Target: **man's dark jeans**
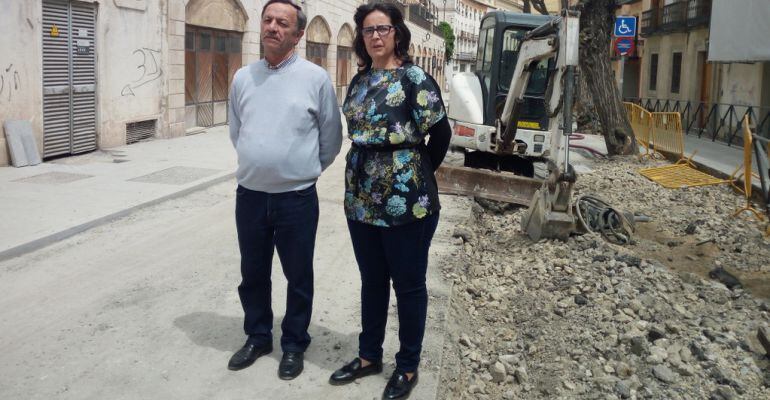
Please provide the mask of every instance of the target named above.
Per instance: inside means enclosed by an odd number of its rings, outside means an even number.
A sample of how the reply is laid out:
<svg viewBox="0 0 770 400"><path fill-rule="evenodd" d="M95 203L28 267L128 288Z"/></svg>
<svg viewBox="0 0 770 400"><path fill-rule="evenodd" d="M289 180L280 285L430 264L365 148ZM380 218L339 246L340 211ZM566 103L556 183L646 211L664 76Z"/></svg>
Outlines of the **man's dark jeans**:
<svg viewBox="0 0 770 400"><path fill-rule="evenodd" d="M249 337L249 342L259 345L271 343L273 318L271 303L271 274L273 251L277 249L284 274L288 282L286 313L282 323L281 347L284 352L304 352L311 340L307 331L311 318L313 294L313 260L315 239L319 215L318 198L315 185L306 189L282 193L270 193L254 191L238 186L236 193L236 222L241 259L242 281L238 288L240 299L245 313L244 330Z"/></svg>

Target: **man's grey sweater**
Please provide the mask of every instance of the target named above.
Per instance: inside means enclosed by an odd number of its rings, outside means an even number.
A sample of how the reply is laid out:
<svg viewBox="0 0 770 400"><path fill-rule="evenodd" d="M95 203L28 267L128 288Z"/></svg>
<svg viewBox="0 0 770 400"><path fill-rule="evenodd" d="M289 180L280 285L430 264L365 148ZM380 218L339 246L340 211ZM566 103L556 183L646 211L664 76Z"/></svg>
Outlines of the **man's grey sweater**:
<svg viewBox="0 0 770 400"><path fill-rule="evenodd" d="M303 189L312 185L339 153L342 141L342 128L337 100L328 72L303 58L299 59L280 69L270 69L264 59L239 69L234 76L230 94L229 121L230 136L238 156L237 182L249 190L277 193Z"/></svg>

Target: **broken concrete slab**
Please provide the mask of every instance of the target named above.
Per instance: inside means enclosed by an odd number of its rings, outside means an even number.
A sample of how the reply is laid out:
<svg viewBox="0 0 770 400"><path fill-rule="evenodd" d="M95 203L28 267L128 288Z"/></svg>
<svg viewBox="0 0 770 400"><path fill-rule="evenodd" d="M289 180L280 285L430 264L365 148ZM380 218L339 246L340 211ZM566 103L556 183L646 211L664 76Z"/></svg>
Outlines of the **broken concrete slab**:
<svg viewBox="0 0 770 400"><path fill-rule="evenodd" d="M8 144L11 160L11 164L15 167L20 167L40 164L42 161L38 152L36 141L33 132L32 127L30 122L26 120L8 120L4 122L4 129Z"/></svg>

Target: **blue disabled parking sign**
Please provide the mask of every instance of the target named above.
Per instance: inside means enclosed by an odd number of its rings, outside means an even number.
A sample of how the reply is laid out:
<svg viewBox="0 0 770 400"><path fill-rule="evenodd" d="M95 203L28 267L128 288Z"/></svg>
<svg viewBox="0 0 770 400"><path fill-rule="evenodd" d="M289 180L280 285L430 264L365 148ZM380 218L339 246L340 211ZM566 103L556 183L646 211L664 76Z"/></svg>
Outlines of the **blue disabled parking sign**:
<svg viewBox="0 0 770 400"><path fill-rule="evenodd" d="M614 28L614 37L636 37L636 17L632 16L620 16L616 18Z"/></svg>

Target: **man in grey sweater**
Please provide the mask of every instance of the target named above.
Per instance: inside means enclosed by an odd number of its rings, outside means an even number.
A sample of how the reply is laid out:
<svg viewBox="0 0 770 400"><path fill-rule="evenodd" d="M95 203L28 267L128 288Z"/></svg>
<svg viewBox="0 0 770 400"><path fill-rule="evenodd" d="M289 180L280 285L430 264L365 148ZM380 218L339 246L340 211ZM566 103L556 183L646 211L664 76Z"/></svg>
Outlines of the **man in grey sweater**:
<svg viewBox="0 0 770 400"><path fill-rule="evenodd" d="M262 9L261 34L266 58L239 69L235 74L231 90L229 114L230 136L238 156L236 207L236 222L241 259L241 281L238 290L245 315L244 330L248 338L244 346L231 357L228 367L233 371L248 367L259 357L272 351L271 267L274 248L277 250L288 285L286 314L283 318L281 344L283 354L278 373L281 379L294 379L303 370L303 355L311 340L307 331L311 318L313 291L313 257L319 209L315 183L321 172L331 164L341 148L342 132L339 110L334 90L327 71L297 56L295 47L304 33L306 18L301 9L290 0L269 0Z"/></svg>

